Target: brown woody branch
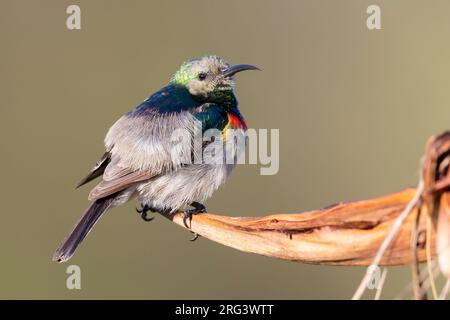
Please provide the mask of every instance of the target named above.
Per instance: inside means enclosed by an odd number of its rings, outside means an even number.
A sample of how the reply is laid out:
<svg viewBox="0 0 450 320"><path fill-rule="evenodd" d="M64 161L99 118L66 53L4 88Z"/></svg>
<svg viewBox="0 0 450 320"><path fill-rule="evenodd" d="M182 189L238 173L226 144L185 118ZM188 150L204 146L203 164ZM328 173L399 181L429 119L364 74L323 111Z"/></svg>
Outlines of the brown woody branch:
<svg viewBox="0 0 450 320"><path fill-rule="evenodd" d="M192 220L189 224L190 230L208 239L245 252L255 253L275 258L314 264L365 266L369 265L394 221L414 195L414 189L408 189L401 192L375 199L348 203L339 204L315 211L293 214L276 214L263 217L231 217L208 214L201 214L193 216ZM380 265L402 265L411 263L412 259L411 240L411 233L414 227L417 212L416 208L408 216L383 257ZM425 242L426 214L422 214L419 220L419 230L417 256L420 261L425 261ZM182 212L165 216L180 226L185 227ZM424 206L421 210L427 210Z"/></svg>
<svg viewBox="0 0 450 320"><path fill-rule="evenodd" d="M190 230L206 238L236 249L282 259L314 264L366 266L374 262L377 265L404 265L412 263L415 267L414 273L417 279L417 263L426 260L426 238L427 220L431 217L433 224L431 236L431 257L436 256L435 237L439 251L439 262L441 271L450 279L450 131L429 139L426 146L426 151L422 167L422 178L418 193L414 198L415 190L409 189L379 198L349 203L343 203L315 211L293 214L276 214L264 217L231 217L208 214L200 214L193 217L189 224ZM177 224L186 227L182 213L165 216ZM401 225L400 230L392 229L393 238L386 238L397 218ZM380 246L385 238L388 245L386 250Z"/></svg>

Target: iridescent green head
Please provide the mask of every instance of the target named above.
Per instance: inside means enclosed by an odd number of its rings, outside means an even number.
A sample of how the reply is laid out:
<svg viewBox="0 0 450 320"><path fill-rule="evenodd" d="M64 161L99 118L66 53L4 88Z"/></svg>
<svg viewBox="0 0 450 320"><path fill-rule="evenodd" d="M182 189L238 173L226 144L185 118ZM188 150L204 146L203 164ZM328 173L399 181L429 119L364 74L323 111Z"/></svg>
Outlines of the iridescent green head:
<svg viewBox="0 0 450 320"><path fill-rule="evenodd" d="M233 75L240 71L249 70L259 70L257 67L245 64L232 65L228 64L225 60L217 56L205 56L203 57L189 60L183 63L179 69L174 75L171 80L171 84L181 85L186 87L192 95L206 97L225 91L232 91L234 83L233 79Z"/></svg>

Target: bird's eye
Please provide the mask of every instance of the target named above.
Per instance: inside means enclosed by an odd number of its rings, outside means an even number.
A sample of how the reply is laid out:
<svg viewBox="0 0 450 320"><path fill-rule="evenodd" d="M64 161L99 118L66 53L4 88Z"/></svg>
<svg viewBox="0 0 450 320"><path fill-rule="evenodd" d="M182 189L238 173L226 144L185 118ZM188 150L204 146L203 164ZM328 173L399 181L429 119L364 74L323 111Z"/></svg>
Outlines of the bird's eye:
<svg viewBox="0 0 450 320"><path fill-rule="evenodd" d="M198 74L198 79L202 81L206 79L207 75L207 74L202 72Z"/></svg>

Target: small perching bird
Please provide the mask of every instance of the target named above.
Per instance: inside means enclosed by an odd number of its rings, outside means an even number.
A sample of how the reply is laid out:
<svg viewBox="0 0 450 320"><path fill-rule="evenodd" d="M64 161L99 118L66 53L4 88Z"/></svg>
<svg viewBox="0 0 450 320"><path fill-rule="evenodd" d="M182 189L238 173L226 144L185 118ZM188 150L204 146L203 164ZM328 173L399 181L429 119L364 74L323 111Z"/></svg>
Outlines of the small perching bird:
<svg viewBox="0 0 450 320"><path fill-rule="evenodd" d="M81 186L102 175L102 180L89 194L91 204L70 233L63 241L54 254L53 261L63 262L69 260L76 249L105 211L135 198L141 203L142 209L138 211L144 220L148 221L147 212L173 213L185 209L189 206L194 208L185 211L185 217L189 218L194 214L207 211L202 203L225 182L236 161L187 161L186 156L191 160L198 156L198 150L192 150L193 142L200 133L204 135L208 130L217 130L220 134L200 142L200 154L207 148L223 146L227 141L227 130L235 129L245 137L246 124L239 110L233 90L234 83L233 76L238 72L246 70L259 70L256 66L244 64L230 65L218 56L206 56L201 58L189 60L182 64L167 86L159 90L123 116L109 129L105 139L106 151L91 171L77 186ZM178 144L174 143L174 133L181 129L189 134L189 139L181 139ZM233 149L232 156L235 160L244 147L238 145Z"/></svg>

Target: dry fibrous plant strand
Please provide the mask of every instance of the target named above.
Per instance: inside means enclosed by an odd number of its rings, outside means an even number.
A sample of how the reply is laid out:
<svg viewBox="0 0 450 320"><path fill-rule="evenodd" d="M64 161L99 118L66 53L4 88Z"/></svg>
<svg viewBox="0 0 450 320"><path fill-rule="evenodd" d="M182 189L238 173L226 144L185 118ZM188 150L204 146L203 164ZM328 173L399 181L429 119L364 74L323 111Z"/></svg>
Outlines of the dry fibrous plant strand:
<svg viewBox="0 0 450 320"><path fill-rule="evenodd" d="M450 279L447 279L447 280L444 286L440 295L439 294L439 299L442 300L446 299L446 297L450 289Z"/></svg>
<svg viewBox="0 0 450 320"><path fill-rule="evenodd" d="M387 268L384 268L378 284L377 290L375 295L374 300L379 300L381 296L382 291L384 286L385 281L387 276L388 270Z"/></svg>
<svg viewBox="0 0 450 320"><path fill-rule="evenodd" d="M420 282L422 283L420 290L420 295L425 297L428 290L430 285L428 269L427 266L421 268L419 275ZM408 295L409 295L413 288L413 283L409 282L395 297L394 299L398 300L403 299ZM439 267L436 261L434 259L432 262L431 260L432 271L433 277L436 277L439 273ZM414 299L414 294L413 297Z"/></svg>
<svg viewBox="0 0 450 320"><path fill-rule="evenodd" d="M419 300L427 299L426 295L420 295L421 290L422 282L420 274L419 262L417 256L417 249L420 230L419 227L419 222L422 211L421 209L422 203L419 201L417 208L418 213L414 222L414 227L412 231L411 239L412 259L411 268L412 282L412 286L414 297L414 299Z"/></svg>
<svg viewBox="0 0 450 320"><path fill-rule="evenodd" d="M391 243L394 237L402 225L403 222L419 201L423 191L423 183L422 179L421 179L413 197L402 212L396 219L392 225L388 233L381 244L375 255L371 264L367 269L366 273L352 298L354 300L359 300L373 277L374 273L379 266L382 258L386 250ZM415 254L411 255L415 257Z"/></svg>
<svg viewBox="0 0 450 320"><path fill-rule="evenodd" d="M432 258L431 257L431 242L427 241L426 248L426 252L427 260L426 262L429 280L430 281L431 291L434 299L437 300L438 296L435 282L435 278L433 272L431 262ZM427 238L430 238L432 233L432 228L431 219L428 215L427 220L427 227L426 225Z"/></svg>

